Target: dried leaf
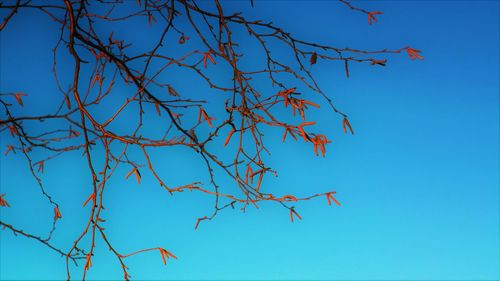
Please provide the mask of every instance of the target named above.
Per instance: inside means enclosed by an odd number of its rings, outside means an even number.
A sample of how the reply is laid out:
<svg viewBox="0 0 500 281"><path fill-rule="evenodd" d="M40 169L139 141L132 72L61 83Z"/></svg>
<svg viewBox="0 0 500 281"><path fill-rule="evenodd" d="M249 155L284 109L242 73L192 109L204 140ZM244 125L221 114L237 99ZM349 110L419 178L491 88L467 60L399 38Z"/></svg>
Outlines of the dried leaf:
<svg viewBox="0 0 500 281"><path fill-rule="evenodd" d="M316 123L314 122L303 122L302 124L298 126L298 128L300 132L303 137L304 141L308 141L308 138L306 133L303 129L304 126L308 126L313 125Z"/></svg>
<svg viewBox="0 0 500 281"><path fill-rule="evenodd" d="M152 13L148 13L148 22L149 26L152 26L153 22L156 23L157 21L153 15Z"/></svg>
<svg viewBox="0 0 500 281"><path fill-rule="evenodd" d="M19 135L19 133L17 129L14 125L10 126L9 127L9 131L11 135L12 136Z"/></svg>
<svg viewBox="0 0 500 281"><path fill-rule="evenodd" d="M65 101L67 106L69 110L71 109L71 105L69 97L69 95L65 95Z"/></svg>
<svg viewBox="0 0 500 281"><path fill-rule="evenodd" d="M178 43L180 44L184 44L188 39L189 41L189 37L188 37L184 35L183 35L179 38Z"/></svg>
<svg viewBox="0 0 500 281"><path fill-rule="evenodd" d="M86 200L83 204L82 207L84 207L91 199L94 203L95 205L95 193L92 193Z"/></svg>
<svg viewBox="0 0 500 281"><path fill-rule="evenodd" d="M368 22L371 26L372 24L373 23L377 21L377 20L375 16L375 15L379 14L383 14L382 12L378 11L373 11L375 12L370 12L366 15L368 15Z"/></svg>
<svg viewBox="0 0 500 281"><path fill-rule="evenodd" d="M226 139L224 145L225 146L228 144L231 138L235 131L234 129L232 130L231 130Z"/></svg>
<svg viewBox="0 0 500 281"><path fill-rule="evenodd" d="M330 195L331 198L335 203L336 204L339 206L341 206L341 203L332 195Z"/></svg>
<svg viewBox="0 0 500 281"><path fill-rule="evenodd" d="M204 68L207 68L207 59L211 61L213 65L214 64L215 65L216 63L210 52L206 52L204 53L203 62Z"/></svg>
<svg viewBox="0 0 500 281"><path fill-rule="evenodd" d="M408 47L406 49L409 56L411 60L415 60L417 58L423 60L424 60L424 58L418 54L422 51Z"/></svg>
<svg viewBox="0 0 500 281"><path fill-rule="evenodd" d="M3 207L10 207L10 206L6 200L4 198L5 194L1 194L0 197L0 206Z"/></svg>
<svg viewBox="0 0 500 281"><path fill-rule="evenodd" d="M335 192L328 192L330 193L326 193L327 201L328 201L328 205L331 205L331 200L333 200L336 205L341 206L340 202L332 195Z"/></svg>
<svg viewBox="0 0 500 281"><path fill-rule="evenodd" d="M91 255L90 253L86 255L86 264L85 262L84 270L88 270L92 265L91 259Z"/></svg>
<svg viewBox="0 0 500 281"><path fill-rule="evenodd" d="M5 151L5 156L9 154L10 151L13 151L15 154L15 150L13 146L12 145L8 145L7 148L6 153Z"/></svg>
<svg viewBox="0 0 500 281"><path fill-rule="evenodd" d="M141 178L141 176L139 171L135 166L126 176L125 178L128 179L129 176L133 174L135 174L136 179L138 183L139 184L140 184Z"/></svg>
<svg viewBox="0 0 500 281"><path fill-rule="evenodd" d="M18 92L14 94L14 96L19 105L23 106L24 105L21 97L26 96L28 95L22 92Z"/></svg>
<svg viewBox="0 0 500 281"><path fill-rule="evenodd" d="M371 61L371 65L377 65L386 66L387 60L387 59L382 60L378 60L372 59Z"/></svg>
<svg viewBox="0 0 500 281"><path fill-rule="evenodd" d="M199 109L198 123L200 123L201 119L201 117L203 117L209 125L211 127L213 127L213 124L211 123L211 119L215 119L216 118L209 117L205 111L201 106Z"/></svg>
<svg viewBox="0 0 500 281"><path fill-rule="evenodd" d="M345 117L344 116L343 123L343 128L345 133L347 133L347 129L348 127L350 131L352 135L353 134L354 134L353 130L347 118Z"/></svg>
<svg viewBox="0 0 500 281"><path fill-rule="evenodd" d="M58 206L57 205L54 209L54 220L57 220L62 218L62 216L59 210Z"/></svg>
<svg viewBox="0 0 500 281"><path fill-rule="evenodd" d="M310 64L312 65L316 64L317 60L317 53L315 52L313 52L310 59Z"/></svg>
<svg viewBox="0 0 500 281"><path fill-rule="evenodd" d="M169 84L167 85L168 93L169 95L178 97L180 96L178 92Z"/></svg>
<svg viewBox="0 0 500 281"><path fill-rule="evenodd" d="M287 133L289 129L288 127L285 127L285 129L282 139L282 143L284 143L287 135Z"/></svg>
<svg viewBox="0 0 500 281"><path fill-rule="evenodd" d="M154 101L154 104L157 112L160 117L161 115L161 113L160 108L158 102Z"/></svg>
<svg viewBox="0 0 500 281"><path fill-rule="evenodd" d="M36 171L43 173L44 171L44 160L41 161L34 165L38 165L38 170Z"/></svg>
<svg viewBox="0 0 500 281"><path fill-rule="evenodd" d="M173 259L177 259L177 257L170 252L162 248L159 248L160 253L162 260L165 266L166 264L166 260L170 257L175 258Z"/></svg>
<svg viewBox="0 0 500 281"><path fill-rule="evenodd" d="M135 169L135 173L136 179L139 185L141 182L141 177L140 173L138 169Z"/></svg>
<svg viewBox="0 0 500 281"><path fill-rule="evenodd" d="M291 207L290 210L290 219L292 223L294 221L293 217L294 215L301 220L302 220L301 216L294 210L294 207Z"/></svg>
<svg viewBox="0 0 500 281"><path fill-rule="evenodd" d="M103 79L100 75L99 73L95 73L97 74L95 75L93 80L91 84L92 89L97 81L102 88Z"/></svg>

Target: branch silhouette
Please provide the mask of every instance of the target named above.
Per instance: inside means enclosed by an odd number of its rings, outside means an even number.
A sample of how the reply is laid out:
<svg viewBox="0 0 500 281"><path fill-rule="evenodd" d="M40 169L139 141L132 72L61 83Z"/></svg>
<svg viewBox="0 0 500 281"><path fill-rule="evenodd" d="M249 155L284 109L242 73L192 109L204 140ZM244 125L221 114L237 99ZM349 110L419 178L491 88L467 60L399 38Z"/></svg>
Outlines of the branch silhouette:
<svg viewBox="0 0 500 281"><path fill-rule="evenodd" d="M6 14L0 25L0 32L9 27L9 23L27 9L42 12L60 26L59 39L53 51L53 76L59 90L57 110L43 115L34 115L29 112L14 114L12 108L22 107L32 93L18 92L0 93L3 114L0 121L0 133L11 136L12 142L7 145L2 161L16 153L23 156L43 196L54 209L53 221L46 238L26 232L5 222L0 222L4 229L42 243L66 258L67 280L73 278L69 263L84 260L83 279L91 268L97 240L102 239L121 265L124 280L130 279L126 259L140 253L158 251L164 263L176 255L161 247L148 248L125 254L108 238L104 226L105 192L109 181L121 169L129 171L123 180L141 182L142 175L148 173L171 195L186 191L200 192L214 198L213 211L197 219L194 227L198 228L201 222L214 219L220 211L229 207L244 210L250 205L256 207L263 202L275 202L288 209L292 223L295 218L302 219L294 204L304 200L320 199L329 204L341 205L332 190L303 197L287 194L278 195L264 191L263 180L278 173L264 162L268 151L264 134L267 129L283 132L282 142L286 142L287 136L311 146L311 152L324 157L329 140L327 134L314 131L315 122L307 118L307 112L325 106L337 115L345 133L355 134L347 115L335 106L332 99L320 87L313 75L313 67L320 62L337 62L342 64L348 77L350 63L364 63L371 67L385 66L389 55L406 52L412 60L423 59L418 50L406 46L398 49L368 50L335 47L302 40L271 22L246 18L239 12L229 12L220 1L156 0L130 1L108 0L88 1L82 0L40 1L19 0L0 4L0 10ZM89 196L82 199L82 206L88 213L88 219L81 233L67 246L55 246L51 240L60 220L64 220L64 210L47 191L42 180L46 162L74 151L83 152L92 182L91 186L81 186ZM170 186L150 156L153 148L184 147L196 154L205 165L209 181L208 188L196 180L179 186ZM167 71L187 71L205 83L199 87L219 92L227 98L221 106L223 114L210 113L205 106L209 101L191 97L176 88L168 78ZM138 51L131 38L104 31L103 25L112 30L120 23L135 24L139 22L146 23L158 39L148 43L150 47ZM261 66L252 69L243 63L245 54L239 43L242 34L257 45L255 62L262 61ZM340 4L367 15L371 25L382 12L372 12L353 6L349 1L339 0ZM62 54L71 59L72 73L61 75L57 58ZM162 137L152 135L145 129L151 122L153 114L167 126L155 129ZM8 204L8 197L15 194L1 194L0 207L16 209ZM231 178L231 188L221 189L221 177ZM314 92L322 97L323 104L313 103L309 97ZM29 127L29 123L37 123L44 133L34 133ZM35 150L44 152L48 156L35 160L32 156ZM138 159L132 157L132 149L138 149L144 158ZM265 89L257 82L263 77L271 85ZM117 129L115 124L126 120L129 127ZM228 153L221 154L213 145L224 146ZM219 81L220 72L226 74L224 82ZM250 8L259 3L247 1ZM131 111L135 112L133 120L129 120Z"/></svg>

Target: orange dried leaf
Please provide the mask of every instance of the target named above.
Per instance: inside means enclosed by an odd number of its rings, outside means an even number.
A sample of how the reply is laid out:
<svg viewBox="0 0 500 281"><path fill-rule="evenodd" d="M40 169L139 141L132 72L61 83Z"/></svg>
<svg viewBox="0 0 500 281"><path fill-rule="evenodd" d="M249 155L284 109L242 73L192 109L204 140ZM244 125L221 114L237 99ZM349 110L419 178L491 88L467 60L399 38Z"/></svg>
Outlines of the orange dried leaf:
<svg viewBox="0 0 500 281"><path fill-rule="evenodd" d="M339 206L341 206L341 204L335 197L331 196L332 200Z"/></svg>
<svg viewBox="0 0 500 281"><path fill-rule="evenodd" d="M91 259L91 255L90 253L86 255L86 264L85 262L84 270L88 270L92 265Z"/></svg>
<svg viewBox="0 0 500 281"><path fill-rule="evenodd" d="M318 145L315 141L313 144L314 144L314 151L316 156L318 156Z"/></svg>
<svg viewBox="0 0 500 281"><path fill-rule="evenodd" d="M136 179L139 185L141 182L141 177L140 173L138 169L135 169L135 173Z"/></svg>
<svg viewBox="0 0 500 281"><path fill-rule="evenodd" d="M382 60L378 60L372 59L370 64L373 65L377 65L386 66L387 60L387 59Z"/></svg>
<svg viewBox="0 0 500 281"><path fill-rule="evenodd" d="M128 179L129 176L133 174L135 174L136 179L139 184L140 184L141 176L139 171L135 166L126 176L125 178Z"/></svg>
<svg viewBox="0 0 500 281"><path fill-rule="evenodd" d="M68 108L69 109L71 109L71 103L70 102L69 95L65 95L65 101Z"/></svg>
<svg viewBox="0 0 500 281"><path fill-rule="evenodd" d="M154 101L154 104L157 112L160 117L161 115L161 113L159 105L157 101Z"/></svg>
<svg viewBox="0 0 500 281"><path fill-rule="evenodd" d="M307 105L310 105L317 108L320 108L320 105L314 103L309 101L303 100L302 102Z"/></svg>
<svg viewBox="0 0 500 281"><path fill-rule="evenodd" d="M19 105L23 106L24 105L21 97L23 96L27 96L28 95L22 92L18 92L14 94L14 96Z"/></svg>
<svg viewBox="0 0 500 281"><path fill-rule="evenodd" d="M248 180L250 175L254 173L253 172L252 168L248 165L246 171L245 179L245 183L249 184L248 183ZM253 178L250 179L253 181Z"/></svg>
<svg viewBox="0 0 500 281"><path fill-rule="evenodd" d="M215 65L216 63L214 59L211 55L211 54L206 55L208 56L208 58L212 63L213 64Z"/></svg>
<svg viewBox="0 0 500 281"><path fill-rule="evenodd" d="M14 126L9 126L9 131L11 135L12 136L19 135L19 133L16 127Z"/></svg>
<svg viewBox="0 0 500 281"><path fill-rule="evenodd" d="M1 194L0 197L0 206L3 207L10 207L10 206L6 200L4 198L5 194Z"/></svg>
<svg viewBox="0 0 500 281"><path fill-rule="evenodd" d="M161 248L159 249L162 260L165 266L166 264L166 260L168 257L169 256L165 257L166 255L165 250L164 250Z"/></svg>
<svg viewBox="0 0 500 281"><path fill-rule="evenodd" d="M5 155L8 155L10 151L13 151L15 154L15 150L13 146L12 145L8 145L7 148L6 153L5 151Z"/></svg>
<svg viewBox="0 0 500 281"><path fill-rule="evenodd" d="M371 26L372 24L373 23L377 21L377 20L375 16L375 15L379 14L383 14L382 12L378 11L373 11L375 12L370 12L366 15L368 15L368 21Z"/></svg>
<svg viewBox="0 0 500 281"><path fill-rule="evenodd" d="M178 258L175 256L175 255L168 251L166 251L166 252L168 256L173 258L176 259Z"/></svg>
<svg viewBox="0 0 500 281"><path fill-rule="evenodd" d="M97 73L94 77L94 78L91 84L91 87L95 87L94 86L97 81L99 81L99 84L102 85L102 83L101 78L99 73Z"/></svg>
<svg viewBox="0 0 500 281"><path fill-rule="evenodd" d="M169 84L168 86L167 84L168 93L169 95L178 97L179 96L180 96L178 92Z"/></svg>
<svg viewBox="0 0 500 281"><path fill-rule="evenodd" d="M302 124L298 126L298 129L303 137L304 141L307 141L308 139L307 135L303 128L304 126L308 126L313 125L316 123L314 122L303 122Z"/></svg>
<svg viewBox="0 0 500 281"><path fill-rule="evenodd" d="M43 160L39 162L35 165L38 165L38 170L36 171L43 173L44 171L44 160Z"/></svg>
<svg viewBox="0 0 500 281"><path fill-rule="evenodd" d="M259 209L258 205L257 205L255 200L249 199L251 200L247 200L252 203L256 209Z"/></svg>
<svg viewBox="0 0 500 281"><path fill-rule="evenodd" d="M255 172L250 174L250 178L252 183L253 183L253 179L255 175L260 174L261 174L265 171L262 169L259 170Z"/></svg>
<svg viewBox="0 0 500 281"><path fill-rule="evenodd" d="M312 65L316 64L317 60L317 54L318 53L314 52L313 53L311 56L310 60L310 64Z"/></svg>
<svg viewBox="0 0 500 281"><path fill-rule="evenodd" d="M302 127L298 127L298 128L300 132L303 137L304 141L307 141L307 135L303 129Z"/></svg>
<svg viewBox="0 0 500 281"><path fill-rule="evenodd" d="M282 143L284 143L285 140L287 135L288 129L286 126L285 129L282 139Z"/></svg>
<svg viewBox="0 0 500 281"><path fill-rule="evenodd" d="M231 138L235 131L234 129L232 130L231 130L226 139L224 145L225 146L228 144Z"/></svg>
<svg viewBox="0 0 500 281"><path fill-rule="evenodd" d="M202 107L200 107L200 109L198 118L198 122L199 124L201 120L201 116L203 116L203 117L209 125L210 127L214 127L213 126L211 122L211 119L213 118L210 118Z"/></svg>
<svg viewBox="0 0 500 281"><path fill-rule="evenodd" d="M316 124L316 122L304 122L300 125L301 127L306 126L310 126Z"/></svg>
<svg viewBox="0 0 500 281"><path fill-rule="evenodd" d="M343 123L343 128L345 133L347 133L347 128L349 128L349 129L352 135L353 134L354 134L352 127L349 122L347 118L345 117L344 116Z"/></svg>
<svg viewBox="0 0 500 281"><path fill-rule="evenodd" d="M62 216L59 210L58 206L57 205L54 209L54 220L57 220L62 218Z"/></svg>
<svg viewBox="0 0 500 281"><path fill-rule="evenodd" d="M334 193L332 192L328 193L327 192L327 196L328 204L331 205L331 203L330 199L333 200L336 205L341 206L341 204L332 194Z"/></svg>
<svg viewBox="0 0 500 281"><path fill-rule="evenodd" d="M301 220L302 220L301 216L295 211L293 207L291 208L290 209L290 218L292 223L294 221L293 217L294 215Z"/></svg>
<svg viewBox="0 0 500 281"><path fill-rule="evenodd" d="M188 37L184 35L183 35L179 38L178 43L180 44L184 44L188 39L189 41L189 37Z"/></svg>
<svg viewBox="0 0 500 281"><path fill-rule="evenodd" d="M260 189L261 184L263 180L264 172L263 172L261 173L260 173L256 188L257 191L261 190ZM256 204L253 204L257 207L255 208L258 208Z"/></svg>
<svg viewBox="0 0 500 281"><path fill-rule="evenodd" d="M411 60L415 60L417 58L423 60L424 58L418 54L422 51L408 47L406 49L409 56Z"/></svg>
<svg viewBox="0 0 500 281"><path fill-rule="evenodd" d="M127 174L125 178L128 179L129 176L133 173L134 173L134 172L136 168L135 167L128 173Z"/></svg>
<svg viewBox="0 0 500 281"><path fill-rule="evenodd" d="M149 26L152 26L153 21L155 24L157 21L153 15L154 14L148 13L148 22Z"/></svg>
<svg viewBox="0 0 500 281"><path fill-rule="evenodd" d="M95 205L95 193L92 193L86 200L83 204L82 207L84 207L91 199L94 203Z"/></svg>
<svg viewBox="0 0 500 281"><path fill-rule="evenodd" d="M161 257L164 264L165 266L166 264L166 260L170 257L175 258L173 259L177 259L177 257L170 252L162 248L158 248L160 252Z"/></svg>
<svg viewBox="0 0 500 281"><path fill-rule="evenodd" d="M216 63L210 52L206 52L204 53L203 62L204 68L207 68L207 59L211 61L213 65L214 64L215 65Z"/></svg>

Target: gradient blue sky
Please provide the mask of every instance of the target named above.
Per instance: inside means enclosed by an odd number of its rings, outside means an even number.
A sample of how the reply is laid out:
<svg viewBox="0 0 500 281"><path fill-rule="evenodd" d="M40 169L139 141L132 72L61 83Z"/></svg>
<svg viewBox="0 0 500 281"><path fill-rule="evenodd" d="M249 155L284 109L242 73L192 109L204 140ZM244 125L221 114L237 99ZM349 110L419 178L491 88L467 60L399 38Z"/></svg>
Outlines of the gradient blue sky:
<svg viewBox="0 0 500 281"><path fill-rule="evenodd" d="M384 11L376 25L368 26L365 15L351 11L337 1L255 1L255 9L250 9L247 2L235 1L229 4L249 17L271 20L299 37L337 46L370 49L412 47L423 50L424 61L410 61L407 56L389 56L389 64L385 68L351 65L351 78L345 79L341 65L318 63L315 73L324 90L333 98L337 106L348 113L356 136L343 135L339 118L324 109L310 114L311 119L320 120L317 127L333 139L324 158L315 157L310 146L299 142L269 143L273 153L270 162L280 173L279 177L264 182L270 192L304 195L335 189L343 207L330 207L322 200L303 203L296 206L304 220L290 224L287 210L275 204L261 204L258 210L250 208L246 213L229 210L194 231L195 218L210 213L213 199L197 194L182 194L171 197L160 189L148 175L140 186L119 176L108 190L106 218L110 237L123 253L146 247L164 246L180 258L164 267L157 251L127 259L132 277L138 279L219 279L398 280L500 280L499 233L499 1L364 1L356 4L364 9ZM31 95L25 107L38 112L53 107L50 96L54 90L50 70L52 60L50 51L57 37L54 24L41 14L24 13L22 18L14 19L0 36L0 92L25 91ZM5 132L1 137L0 186L12 207L0 209L1 219L30 231L45 233L53 215L51 207L39 197L39 192L21 157L4 157L5 146L12 140ZM64 217L53 241L63 248L73 241L87 215L79 206L89 193L84 186L90 182L77 152L69 157L57 159L47 165L44 181L60 203ZM64 259L36 242L1 231L0 236L0 279L65 279ZM202 162L182 148L159 153L153 158L173 185L206 178ZM89 274L90 279L116 279L122 276L119 266L100 243ZM214 102L208 107L216 111L218 97L213 97ZM130 32L140 34L139 28L132 26ZM268 132L271 137L282 133Z"/></svg>

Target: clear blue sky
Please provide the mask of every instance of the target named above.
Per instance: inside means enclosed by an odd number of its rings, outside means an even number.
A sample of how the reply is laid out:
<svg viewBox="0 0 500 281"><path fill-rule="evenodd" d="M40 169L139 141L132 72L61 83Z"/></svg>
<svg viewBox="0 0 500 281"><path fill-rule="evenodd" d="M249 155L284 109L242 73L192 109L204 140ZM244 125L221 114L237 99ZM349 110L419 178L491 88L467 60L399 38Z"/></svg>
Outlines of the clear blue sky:
<svg viewBox="0 0 500 281"><path fill-rule="evenodd" d="M345 79L341 65L319 62L314 72L323 88L348 115L357 135L343 135L340 119L325 109L310 114L311 119L319 120L317 128L333 139L325 158L315 157L310 146L300 142L270 142L272 166L280 172L279 178L264 181L266 190L282 194L306 195L335 189L343 207L331 207L321 200L296 205L303 221L290 223L287 210L276 204L261 204L258 210L227 210L195 231L196 218L211 213L213 202L211 198L193 193L169 197L148 174L140 186L118 175L109 188L106 207L107 231L123 253L146 247L162 246L179 256L164 267L157 251L127 259L132 277L138 279L213 279L404 280L500 280L499 263L499 1L363 1L356 4L361 8L384 11L374 26L368 26L365 15L351 11L337 1L256 1L252 10L246 1L234 1L231 6L249 17L271 20L301 38L341 47L370 49L412 47L422 50L425 61L410 61L406 55L390 56L387 68L351 65L351 78ZM25 107L38 113L53 108L60 98L52 99L51 50L58 35L54 23L40 13L21 13L0 35L0 92L23 91L30 94ZM4 149L13 140L5 132L1 137L0 186L12 207L0 209L1 220L43 235L47 231L53 215L51 206L43 200L21 157L4 156ZM79 206L89 193L85 163L77 152L47 164L44 183L60 203L63 216L53 241L64 249L74 240L88 214ZM37 242L0 231L0 279L65 279L65 260ZM206 179L202 163L192 153L179 149L157 153L154 158L172 185ZM88 277L94 279L116 279L122 276L120 267L101 242ZM207 108L216 111L222 97L211 97L210 92L203 97L213 101ZM195 91L198 85L174 78L181 87ZM139 27L131 26L130 33L142 34Z"/></svg>

